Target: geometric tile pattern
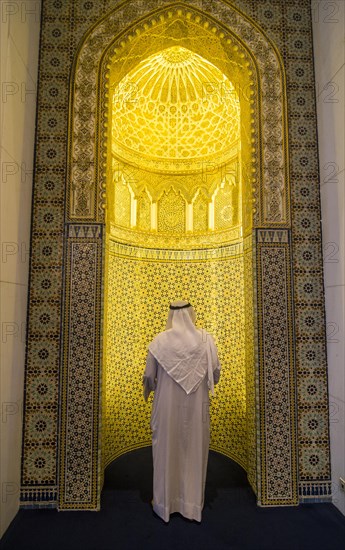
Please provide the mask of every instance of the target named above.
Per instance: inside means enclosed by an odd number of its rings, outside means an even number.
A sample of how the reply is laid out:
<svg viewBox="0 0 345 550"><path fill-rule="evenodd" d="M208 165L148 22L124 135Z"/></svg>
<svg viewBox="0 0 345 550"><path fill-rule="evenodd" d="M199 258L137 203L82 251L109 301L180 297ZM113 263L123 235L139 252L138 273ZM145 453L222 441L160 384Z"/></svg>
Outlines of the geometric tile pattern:
<svg viewBox="0 0 345 550"><path fill-rule="evenodd" d="M150 420L152 396L149 404L144 402L142 395L142 376L145 364L148 344L165 326L169 303L178 295L192 303L197 313L197 325L206 328L215 338L222 367L222 378L211 400L210 412L211 428L211 438L210 447L228 456L247 469L246 414L245 327L243 279L244 275L243 254L229 258L201 261L154 261L122 256L110 253L108 257L107 278L105 293L107 311L104 321L104 333L107 349L103 366L105 382L103 390L105 401L104 426L102 434L102 450L106 466L120 454L139 446L151 444Z"/></svg>
<svg viewBox="0 0 345 550"><path fill-rule="evenodd" d="M298 503L296 465L295 393L293 350L293 339L290 246L287 230L268 231L258 230L257 245L257 281L259 368L259 396L260 418L261 487L260 502L269 505Z"/></svg>
<svg viewBox="0 0 345 550"><path fill-rule="evenodd" d="M67 285L64 294L62 374L60 398L61 415L59 439L60 443L60 483L59 506L62 509L98 508L97 485L97 478L100 466L99 414L100 398L100 346L101 334L99 308L101 301L102 259L102 225L74 225L70 224L68 228L67 245L65 261Z"/></svg>
<svg viewBox="0 0 345 550"><path fill-rule="evenodd" d="M242 68L244 74L252 74L256 71L260 72L260 95L254 99L249 93L250 101L241 98L242 119L251 104L253 116L246 124L251 127L252 143L257 144L259 135L264 154L252 162L250 171L251 175L260 173L259 186L260 190L255 219L264 225L277 224L287 225L289 217L287 162L284 87L279 57L260 32L250 22L233 10L232 33L224 33L222 28L213 27L206 40L219 40L223 37L223 48L227 47L227 56L234 65L237 58L233 53L238 51L243 63L254 55L256 65L247 61ZM100 185L93 185L95 174L104 172L102 159L106 157L108 139L100 137L107 134L106 112L108 90L111 86L109 66L112 54L119 49L119 41L114 42L113 37L119 29L118 13L114 12L89 32L79 53L71 93L69 165L69 181L73 182L71 200L66 199L69 206L68 217L80 220L89 218L93 211L96 218L103 219L102 202L98 197L107 182L100 179ZM200 30L210 25L211 21L200 20L198 12L192 14L175 7L173 11L160 11L159 22L149 17L147 25L133 26L121 39L121 48L128 41L129 50L126 58L126 51L114 56L126 59L127 67L130 59L138 60L138 39L145 45L149 37L145 32L158 37L164 32L175 37L185 34L198 36ZM183 213L183 206L175 203L176 211L170 205L165 217L173 215L174 221L178 213ZM295 462L289 464L294 470L290 475L295 477ZM247 48L246 52L236 34L243 40ZM248 190L247 197L252 201L252 194ZM185 220L180 219L181 229ZM163 229L158 222L158 231ZM162 211L158 204L158 215ZM217 433L216 439L221 437L221 433ZM102 54L107 47L107 55ZM234 439L237 432L232 431ZM138 33L139 39L133 38ZM254 80L249 84L254 87ZM101 99L96 103L98 95ZM286 496L284 503L290 498ZM227 409L223 401L222 406Z"/></svg>
<svg viewBox="0 0 345 550"><path fill-rule="evenodd" d="M124 14L120 8L111 13L89 32L79 50L71 90L70 132L67 186L72 198L67 203L67 213L70 219L81 221L91 219L103 222L106 180L107 172L103 158L107 158L107 140L109 96L125 68L129 71L142 55L148 56L151 48L161 48L168 38L181 41L191 47L200 49L203 54L226 67L226 71L237 84L243 86L239 94L242 123L246 128L240 132L243 152L242 165L248 179L257 185L249 186L248 199L251 218L253 196L260 202L253 216L259 224L265 225L289 223L287 142L284 85L281 61L277 52L255 25L229 6L223 16L224 24L231 22L231 31L211 20L197 11L190 12L177 6L172 10L161 8L157 20L150 15L150 6L128 1L128 13ZM115 37L125 28L124 21L132 21L128 15L148 17L144 24L132 24L120 38ZM263 155L254 155L258 147L258 138L267 152ZM255 92L259 75L260 81L259 94ZM117 71L114 83L112 77L115 67ZM210 54L211 43L214 51Z"/></svg>
<svg viewBox="0 0 345 550"><path fill-rule="evenodd" d="M295 353L297 396L298 458L299 495L301 501L329 497L331 488L330 477L328 399L324 302L320 197L320 180L318 164L316 108L312 37L312 7L310 1L254 2L236 0L236 5L257 21L278 47L283 59L287 83L288 120L291 191L294 319L295 323ZM304 421L308 413L310 422Z"/></svg>
<svg viewBox="0 0 345 550"><path fill-rule="evenodd" d="M57 456L61 335L61 311L63 270L64 216L69 97L69 78L74 57L84 33L102 17L120 4L114 0L93 1L75 0L46 0L43 4L38 91L38 109L32 219L29 294L29 318L27 338L25 385L22 477L21 500L23 504L46 505L57 503ZM232 4L221 0L186 1L182 6L193 6L232 27L231 9L235 6L261 28L277 47L283 60L286 77L291 206L291 244L294 316L294 346L296 371L298 474L300 500L329 498L330 489L329 437L323 275L320 223L320 200L316 126L315 85L312 50L311 9L310 0L233 0ZM138 17L138 11L142 4L137 1L137 9L123 2L118 24L123 27ZM95 484L85 492L85 500L95 504ZM144 6L148 11L157 9L157 1L149 0ZM287 247L277 246L279 261L284 262L282 248L287 255ZM269 266L263 263L264 272L269 274ZM93 246L90 241L85 250L91 251ZM71 485L71 498L77 486ZM257 288L265 282L258 280ZM162 0L159 5L169 3Z"/></svg>

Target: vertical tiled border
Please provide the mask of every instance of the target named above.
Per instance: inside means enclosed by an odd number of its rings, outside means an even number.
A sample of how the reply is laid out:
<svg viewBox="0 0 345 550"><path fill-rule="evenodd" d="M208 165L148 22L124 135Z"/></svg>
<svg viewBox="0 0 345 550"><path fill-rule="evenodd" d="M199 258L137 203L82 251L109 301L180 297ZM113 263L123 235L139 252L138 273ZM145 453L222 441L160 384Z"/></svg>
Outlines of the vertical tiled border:
<svg viewBox="0 0 345 550"><path fill-rule="evenodd" d="M295 408L295 381L293 343L293 314L291 284L291 260L289 230L257 230L257 301L259 353L258 364L260 422L261 486L260 505L291 505L298 504Z"/></svg>
<svg viewBox="0 0 345 550"><path fill-rule="evenodd" d="M61 387L60 455L59 482L59 509L99 509L99 500L98 482L100 455L100 381L102 294L101 282L103 277L102 260L102 247L103 225L67 224L65 263L66 279L67 283L64 290L62 374Z"/></svg>

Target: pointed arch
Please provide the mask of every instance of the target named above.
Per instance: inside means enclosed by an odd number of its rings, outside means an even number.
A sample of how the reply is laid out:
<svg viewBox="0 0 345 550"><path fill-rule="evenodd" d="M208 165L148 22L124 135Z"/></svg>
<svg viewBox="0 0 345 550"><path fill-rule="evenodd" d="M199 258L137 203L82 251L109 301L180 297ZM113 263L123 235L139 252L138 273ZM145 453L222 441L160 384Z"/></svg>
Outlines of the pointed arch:
<svg viewBox="0 0 345 550"><path fill-rule="evenodd" d="M116 65L119 79L142 59L167 44L183 44L217 65L226 74L238 79L242 118L241 134L243 143L241 173L245 183L242 215L245 228L247 279L253 279L253 268L257 285L268 293L278 289L269 286L271 255L279 257L279 271L284 274L282 288L273 297L278 300L283 287L286 299L280 308L271 309L264 293L254 292L256 301L252 303L250 290L245 302L258 318L255 358L256 372L252 377L251 395L252 415L248 429L252 445L250 452L253 462L250 475L260 503L264 505L297 503L297 488L294 403L295 393L292 345L293 321L290 272L291 262L289 229L290 217L285 75L278 51L262 30L249 18L232 5L224 1L222 14L203 11L193 4L169 3L151 12L148 5L131 2L119 6L96 23L85 36L78 51L71 77L66 216L68 231L65 260L66 268L62 377L63 395L78 389L78 360L73 343L75 336L71 331L74 312L71 306L78 299L73 294L79 287L74 284L88 260L93 276L90 280L94 290L94 311L90 311L88 322L94 329L95 337L89 351L95 362L84 366L83 376L88 378L94 391L92 404L83 420L90 438L83 443L86 459L82 465L74 459L80 440L71 438L83 397L82 391L75 391L73 400L63 399L61 406L60 488L60 509L95 509L99 507L101 476L99 433L102 304L103 230L94 236L86 229L96 225L104 229L108 158L107 140L111 67ZM274 383L265 377L268 368L275 370L280 382L280 393L274 411L267 409L267 392ZM266 336L269 323L281 326L280 352L284 359L282 364L275 364L276 349L272 349ZM286 436L278 442L274 438L274 431L281 422L279 411L282 402L289 404L284 412ZM284 469L283 479L274 477L275 452L277 444ZM204 93L224 93L213 84ZM81 225L84 229L83 234L75 228ZM193 27L199 30L194 33L187 33ZM258 445L258 457L252 449Z"/></svg>

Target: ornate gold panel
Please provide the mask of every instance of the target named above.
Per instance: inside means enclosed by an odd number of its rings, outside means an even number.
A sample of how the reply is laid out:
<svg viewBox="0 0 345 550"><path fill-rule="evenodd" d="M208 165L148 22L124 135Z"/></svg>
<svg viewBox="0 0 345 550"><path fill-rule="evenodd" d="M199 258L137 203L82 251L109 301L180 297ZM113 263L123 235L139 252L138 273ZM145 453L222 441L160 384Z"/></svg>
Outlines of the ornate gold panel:
<svg viewBox="0 0 345 550"><path fill-rule="evenodd" d="M184 233L186 228L185 202L181 195L172 188L169 191L164 193L158 203L158 232L166 234L167 233L173 234L177 236L181 233Z"/></svg>
<svg viewBox="0 0 345 550"><path fill-rule="evenodd" d="M193 202L193 232L200 232L205 233L209 228L209 202L205 196L200 191L196 198Z"/></svg>
<svg viewBox="0 0 345 550"><path fill-rule="evenodd" d="M164 330L170 301L177 297L190 300L197 312L197 324L204 327L213 334L217 342L222 369L221 381L211 401L211 448L223 453L247 468L246 379L245 355L252 356L253 352L246 346L245 325L252 323L252 319L245 320L244 294L244 269L243 248L238 255L235 249L228 252L228 256L212 259L212 249L206 261L201 258L190 260L172 256L163 260L153 250L151 258L135 257L136 253L132 247L123 247L121 257L119 248L109 243L108 249L107 282L105 293L107 308L104 337L106 341L105 369L106 373L104 390L105 408L103 443L103 460L104 466L121 454L134 448L151 444L150 419L152 398L148 404L143 401L141 381L149 342L159 331Z"/></svg>
<svg viewBox="0 0 345 550"><path fill-rule="evenodd" d="M141 195L140 195L138 199L137 212L137 226L140 231L147 231L151 229L151 202L149 197L146 191L143 191Z"/></svg>

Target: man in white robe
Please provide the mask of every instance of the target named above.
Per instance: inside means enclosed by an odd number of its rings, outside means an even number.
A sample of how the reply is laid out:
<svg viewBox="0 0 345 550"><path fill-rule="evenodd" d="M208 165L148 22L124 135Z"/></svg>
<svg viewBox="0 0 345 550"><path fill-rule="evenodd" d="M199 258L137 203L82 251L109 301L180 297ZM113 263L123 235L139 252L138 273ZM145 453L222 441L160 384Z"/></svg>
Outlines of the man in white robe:
<svg viewBox="0 0 345 550"><path fill-rule="evenodd" d="M178 512L188 519L200 521L203 507L210 434L209 405L209 389L213 394L213 386L219 381L220 367L216 347L212 336L204 330L200 330L195 327L195 313L191 305L184 301L173 302L170 308L166 330L158 335L149 346L145 373L143 379L145 401L153 390L154 392L151 420L154 477L153 478L153 509L165 522L169 521L171 513Z"/></svg>

